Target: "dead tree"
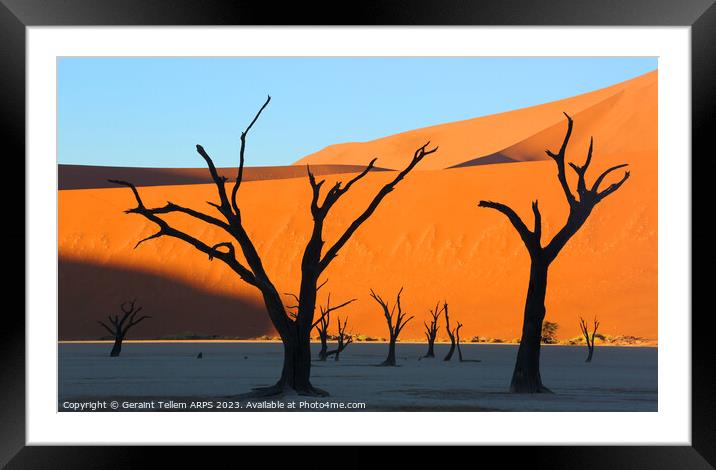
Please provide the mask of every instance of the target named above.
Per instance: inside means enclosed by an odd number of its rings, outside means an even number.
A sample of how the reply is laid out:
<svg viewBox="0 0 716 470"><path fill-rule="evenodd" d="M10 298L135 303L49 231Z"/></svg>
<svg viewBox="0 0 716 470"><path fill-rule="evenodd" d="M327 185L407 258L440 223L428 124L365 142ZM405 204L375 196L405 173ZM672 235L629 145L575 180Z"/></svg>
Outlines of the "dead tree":
<svg viewBox="0 0 716 470"><path fill-rule="evenodd" d="M447 333L451 341L451 345L449 350L447 354L444 359L444 361L450 361L455 351L456 347L456 339L454 330L451 330L450 326L448 309L448 305L445 301L443 308L445 315L446 327Z"/></svg>
<svg viewBox="0 0 716 470"><path fill-rule="evenodd" d="M130 302L124 302L119 306L123 313L121 318L117 315L108 315L108 319L112 327L102 321L97 321L114 337L114 343L110 353L110 357L116 357L120 355L123 341L129 329L146 319L151 317L146 314L136 319L136 315L142 310L142 307L135 307L136 299Z"/></svg>
<svg viewBox="0 0 716 470"><path fill-rule="evenodd" d="M434 349L434 345L437 335L439 329L438 322L440 315L442 312L442 308L439 307L439 301L434 310L430 309L431 319L429 324L424 321L425 331L425 335L427 339L428 345L428 349L427 353L422 357L426 358L435 358Z"/></svg>
<svg viewBox="0 0 716 470"><path fill-rule="evenodd" d="M582 226L596 205L608 196L618 190L631 175L627 170L621 179L601 191L600 188L605 178L614 171L627 166L627 164L620 164L609 168L600 174L592 185L588 188L585 176L592 159L593 139L591 139L585 162L582 166L570 162L569 165L577 175L576 196L568 184L565 168L565 153L572 132L573 122L570 116L565 113L567 120L567 131L561 147L557 154L547 149L546 153L555 161L557 168L557 178L561 186L569 206L569 214L564 225L546 245L542 245L541 236L542 229L541 218L537 200L532 203L532 209L534 216L534 229L530 230L514 210L504 204L483 200L479 202L478 206L494 209L506 216L519 234L529 253L531 262L529 283L525 304L522 334L510 388L511 392L526 393L551 392L542 384L539 365L542 323L546 312L545 307L548 268L563 247Z"/></svg>
<svg viewBox="0 0 716 470"><path fill-rule="evenodd" d="M588 347L588 355L585 362L591 362L593 357L595 336L599 325L597 318L595 317L593 326L593 330L590 337L589 329L587 324L585 320L580 316L580 327L581 331L585 338L587 349Z"/></svg>
<svg viewBox="0 0 716 470"><path fill-rule="evenodd" d="M406 319L401 304L401 296L403 289L402 286L397 295L396 301L391 309L386 301L385 301L371 289L370 294L372 298L376 300L382 308L389 330L389 348L387 357L385 361L378 365L385 366L396 366L396 360L395 356L396 346L396 342L400 333L408 322L415 317L411 316ZM397 316L396 314L397 307Z"/></svg>
<svg viewBox="0 0 716 470"><path fill-rule="evenodd" d="M320 316L318 320L314 323L314 327L317 330L321 344L321 348L318 354L318 361L325 361L327 358L328 347L327 343L328 339L328 329L330 318L330 314L324 311L323 307L320 307Z"/></svg>
<svg viewBox="0 0 716 470"><path fill-rule="evenodd" d="M352 299L336 306L330 306L330 293L328 296L326 307L320 306L320 316L314 323L314 327L318 332L321 344L321 348L319 352L319 361L325 361L330 354L328 352L328 338L329 334L328 330L330 322L330 313L343 307L355 301L357 299ZM340 318L339 320L339 334L340 332Z"/></svg>
<svg viewBox="0 0 716 470"><path fill-rule="evenodd" d="M460 334L459 332L463 324L457 321L457 326L455 330L456 346L458 354L459 362L481 362L481 360L475 359L464 359L461 350L461 345Z"/></svg>
<svg viewBox="0 0 716 470"><path fill-rule="evenodd" d="M338 317L338 335L336 336L337 342L337 349L328 352L327 356L335 355L334 360L338 362L340 354L348 345L352 343L352 335L345 333L347 325L347 318L342 325L340 317Z"/></svg>
<svg viewBox="0 0 716 470"><path fill-rule="evenodd" d="M463 362L463 356L461 351L460 342L460 336L459 332L462 326L463 326L458 320L456 330L455 328L456 345L458 353L458 357L460 362Z"/></svg>
<svg viewBox="0 0 716 470"><path fill-rule="evenodd" d="M151 208L146 206L135 186L127 181L111 180L113 183L130 188L136 200L137 206L124 212L140 215L157 225L158 231L138 243L162 237L169 237L183 241L208 256L209 260L218 259L227 265L242 280L260 291L270 320L281 338L284 349L283 368L279 379L274 386L255 389L251 396L267 396L280 394L287 390L293 390L300 394L326 396L326 392L312 386L310 379L311 360L310 345L310 333L313 328L318 279L359 227L373 214L383 200L425 156L435 152L437 148L427 149L429 143L418 148L404 169L381 188L366 207L325 251L323 236L324 223L332 207L354 184L365 177L374 167L376 159L372 160L364 170L344 184L339 180L328 190L321 201L321 189L326 180L318 181L307 166L308 178L312 192L310 204L313 226L302 256L298 306L295 319L287 314L280 295L264 266L260 256L244 225L238 195L243 177L246 136L270 101L270 95L240 137L239 165L236 178L229 195L226 188L227 177L220 176L210 156L200 144L195 147L205 161L216 189L219 202L208 202L221 216L217 217L170 202L163 206ZM218 228L228 236L230 240L211 245L171 225L161 215L180 214Z"/></svg>

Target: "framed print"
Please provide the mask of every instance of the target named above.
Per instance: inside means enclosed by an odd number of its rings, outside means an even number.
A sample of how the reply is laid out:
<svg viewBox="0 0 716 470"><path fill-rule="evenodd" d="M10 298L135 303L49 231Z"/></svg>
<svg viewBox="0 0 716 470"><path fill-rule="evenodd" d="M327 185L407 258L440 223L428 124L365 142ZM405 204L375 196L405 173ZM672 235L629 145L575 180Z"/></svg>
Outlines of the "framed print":
<svg viewBox="0 0 716 470"><path fill-rule="evenodd" d="M3 461L9 468L133 464L142 459L138 445L480 445L499 456L499 445L533 446L514 458L563 468L600 466L616 457L630 467L709 468L713 465L713 375L704 320L691 310L691 159L711 134L715 6L694 0L683 5L537 3L508 9L501 4L384 3L358 6L350 20L289 9L278 13L254 4L53 4L5 1L2 8L7 140L26 156L25 319L7 317L3 377ZM354 466L368 458L357 448L346 454Z"/></svg>

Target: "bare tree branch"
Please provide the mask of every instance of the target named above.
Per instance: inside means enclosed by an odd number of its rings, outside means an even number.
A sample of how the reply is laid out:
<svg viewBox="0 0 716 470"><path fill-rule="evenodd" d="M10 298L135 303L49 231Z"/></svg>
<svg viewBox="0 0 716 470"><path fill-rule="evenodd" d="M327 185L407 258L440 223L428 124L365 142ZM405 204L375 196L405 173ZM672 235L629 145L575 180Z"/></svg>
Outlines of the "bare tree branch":
<svg viewBox="0 0 716 470"><path fill-rule="evenodd" d="M126 335L127 331L132 327L144 320L144 319L151 318L151 316L145 315L135 320L131 320L127 325L123 331L123 335Z"/></svg>
<svg viewBox="0 0 716 470"><path fill-rule="evenodd" d="M98 321L98 323L104 327L108 332L114 336L115 335L115 331L113 330L107 325L103 322L102 321Z"/></svg>
<svg viewBox="0 0 716 470"><path fill-rule="evenodd" d="M326 312L324 308L320 306L320 315L318 319L312 324L312 329L317 327L320 323L325 328L327 328L328 322L330 318L330 312Z"/></svg>
<svg viewBox="0 0 716 470"><path fill-rule="evenodd" d="M621 180L608 186L606 189L598 193L596 197L598 202L599 202L620 188L626 180L630 177L630 172L626 170ZM621 168L627 165L620 165L613 168Z"/></svg>
<svg viewBox="0 0 716 470"><path fill-rule="evenodd" d="M119 320L116 324L119 331L122 331L123 326L127 320L132 318L137 312L142 310L142 306L135 310L136 299L132 300L133 301L123 302L120 306L120 308L124 314L121 320ZM119 318L115 317L115 321Z"/></svg>
<svg viewBox="0 0 716 470"><path fill-rule="evenodd" d="M233 216L226 192L225 187L226 177L220 176L211 158L201 145L197 144L196 149L197 151L204 159L209 169L210 175L216 186L220 200L220 205L215 205L230 223Z"/></svg>
<svg viewBox="0 0 716 470"><path fill-rule="evenodd" d="M572 133L573 121L571 117L566 113L562 113L567 117L568 123L567 131L561 147L558 153L554 153L547 149L546 152L557 164L558 170L558 178L568 202L571 207L575 202L575 198L570 189L566 178L565 169L565 152Z"/></svg>
<svg viewBox="0 0 716 470"><path fill-rule="evenodd" d="M320 291L321 288L327 283L329 279L327 279L321 283L318 286L317 284L316 292Z"/></svg>
<svg viewBox="0 0 716 470"><path fill-rule="evenodd" d="M331 312L339 309L348 305L358 299L354 299L356 298L349 300L338 305L327 309L327 312Z"/></svg>
<svg viewBox="0 0 716 470"><path fill-rule="evenodd" d="M192 209L181 206L168 201L165 206L160 208L146 209L154 214L163 214L175 212L183 213L192 217L220 228L230 233L230 226L226 223L218 219L194 210Z"/></svg>
<svg viewBox="0 0 716 470"><path fill-rule="evenodd" d="M246 129L241 133L240 142L241 140L240 153L240 161L235 184L232 190L231 199L232 205L235 213L239 216L240 212L236 199L238 190L243 180L244 158L246 143L246 137L253 126L258 119L262 112L267 106L272 98L269 95L265 102Z"/></svg>
<svg viewBox="0 0 716 470"><path fill-rule="evenodd" d="M228 242L224 242L213 245L210 249L215 252L221 254L225 254L217 249L221 247L226 247L228 250L226 254L230 255L230 256L235 258L235 251L232 243ZM208 257L210 261L214 259L215 253L209 253Z"/></svg>
<svg viewBox="0 0 716 470"><path fill-rule="evenodd" d="M226 253L220 252L201 241L189 235L170 226L166 221L155 214L152 209L147 209L143 203L135 186L129 182L117 180L110 180L116 184L126 186L132 189L138 204L136 208L125 211L127 213L133 213L141 215L152 222L159 226L159 231L152 235L138 242L135 248L145 241L164 236L176 238L181 240L193 246L198 250L203 252L213 258L218 258L224 262L249 284L257 286L258 282L253 272L241 264L234 256L233 249Z"/></svg>
<svg viewBox="0 0 716 470"><path fill-rule="evenodd" d="M585 163L581 166L579 166L574 163L570 162L569 164L574 170L578 177L577 192L580 196L580 202L584 201L585 197L589 191L586 187L585 175L588 168L591 162L592 155L593 149L593 137L590 137L590 143Z"/></svg>
<svg viewBox="0 0 716 470"><path fill-rule="evenodd" d="M382 309L388 325L390 335L393 336L393 329L392 314L387 303L377 294L370 288L370 296L380 305Z"/></svg>
<svg viewBox="0 0 716 470"><path fill-rule="evenodd" d="M316 182L315 176L312 172L309 165L306 165L309 182L311 186L312 190L312 198L310 206L312 215L316 221L320 216L320 208L319 203L320 191L321 187L325 182L325 180L321 180L320 182Z"/></svg>
<svg viewBox="0 0 716 470"><path fill-rule="evenodd" d="M495 209L505 215L515 228L528 249L532 250L535 246L538 240L534 233L530 231L516 212L507 205L492 201L482 200L478 203L478 207ZM533 211L535 207L533 204Z"/></svg>
<svg viewBox="0 0 716 470"><path fill-rule="evenodd" d="M599 192L599 187L605 178L612 172L625 167L629 165L625 163L626 164L621 164L613 166L604 171L595 181L592 187L591 191L595 193Z"/></svg>
<svg viewBox="0 0 716 470"><path fill-rule="evenodd" d="M427 142L426 144L416 150L411 161L393 180L382 187L368 206L365 211L354 220L339 239L329 248L320 262L320 269L322 272L337 255L339 251L362 224L371 216L385 196L391 192L394 188L424 157L437 151L438 147L428 150L427 147L431 142ZM349 183L348 187L362 177L363 173ZM376 159L374 159L368 167L372 167Z"/></svg>
<svg viewBox="0 0 716 470"><path fill-rule="evenodd" d="M541 213L540 213L537 199L532 204L532 208L534 216L534 229L533 231L534 239L539 247L540 246L541 236L542 231L541 220Z"/></svg>
<svg viewBox="0 0 716 470"><path fill-rule="evenodd" d="M398 327L396 331L396 335L399 335L402 330L407 323L414 318L414 316L410 316L410 317L401 322Z"/></svg>
<svg viewBox="0 0 716 470"><path fill-rule="evenodd" d="M285 293L283 293L287 296L289 296L295 299L297 303L301 301L300 300L299 298L296 294L292 293L288 293L289 292ZM297 307L299 305L297 305L293 307Z"/></svg>
<svg viewBox="0 0 716 470"><path fill-rule="evenodd" d="M320 208L321 213L325 216L333 205L348 191L353 184L367 175L374 167L377 158L373 158L369 164L365 167L363 171L353 178L343 187L341 187L342 183L341 181L336 182L332 188L328 191Z"/></svg>

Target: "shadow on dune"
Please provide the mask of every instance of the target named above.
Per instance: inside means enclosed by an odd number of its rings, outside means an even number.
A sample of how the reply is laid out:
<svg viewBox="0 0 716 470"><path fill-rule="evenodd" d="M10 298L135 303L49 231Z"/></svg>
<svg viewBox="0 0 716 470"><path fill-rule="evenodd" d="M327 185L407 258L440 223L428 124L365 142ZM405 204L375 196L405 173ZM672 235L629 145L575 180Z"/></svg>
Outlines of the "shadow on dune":
<svg viewBox="0 0 716 470"><path fill-rule="evenodd" d="M558 122L529 137L492 154L481 156L450 167L448 168L458 168L492 164L540 161L550 160L545 153L545 149L551 148L555 142L561 142L563 138L563 132L564 126L562 122ZM593 129L601 123L617 120L611 114L624 94L622 90L613 95L575 114L573 119L583 123L582 127L575 132L575 137L580 138L584 141L588 141L587 136L593 134ZM609 146L600 142L600 148L603 150Z"/></svg>
<svg viewBox="0 0 716 470"><path fill-rule="evenodd" d="M59 340L96 340L107 334L97 322L119 312L119 305L124 301L136 298L144 313L153 316L130 332L128 339L155 339L191 332L199 335L244 338L275 334L263 305L253 300L203 291L183 282L136 270L74 261L60 258L58 265L58 332Z"/></svg>
<svg viewBox="0 0 716 470"><path fill-rule="evenodd" d="M492 154L487 156L479 157L447 168L449 169L475 166L492 164L511 163L516 163L520 161L509 157L499 152Z"/></svg>
<svg viewBox="0 0 716 470"><path fill-rule="evenodd" d="M62 164L58 166L58 190L81 189L116 188L116 185L107 181L109 179L117 179L130 181L137 186L151 186L205 184L213 183L207 168L149 168L92 166ZM288 166L245 167L243 181L255 181L307 177L306 165L290 165ZM312 171L315 175L325 175L345 173L357 173L365 169L364 165L319 164L310 166ZM236 178L237 168L218 168L219 175L226 177L230 182ZM377 167L370 171L391 171Z"/></svg>

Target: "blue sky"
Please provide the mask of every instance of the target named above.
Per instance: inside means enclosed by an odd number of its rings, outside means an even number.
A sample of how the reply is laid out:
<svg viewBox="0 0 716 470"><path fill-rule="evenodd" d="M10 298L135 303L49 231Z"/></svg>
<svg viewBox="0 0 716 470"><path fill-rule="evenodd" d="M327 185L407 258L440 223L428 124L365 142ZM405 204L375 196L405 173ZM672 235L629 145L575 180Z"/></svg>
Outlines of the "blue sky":
<svg viewBox="0 0 716 470"><path fill-rule="evenodd" d="M273 100L251 132L247 144L247 166L288 164L333 143L370 140L402 131L501 112L547 102L594 90L646 73L657 68L657 58L63 58L58 61L58 160L66 164L154 167L201 167L203 163L194 146L201 143L219 166L235 166L238 160L239 136L269 94Z"/></svg>

